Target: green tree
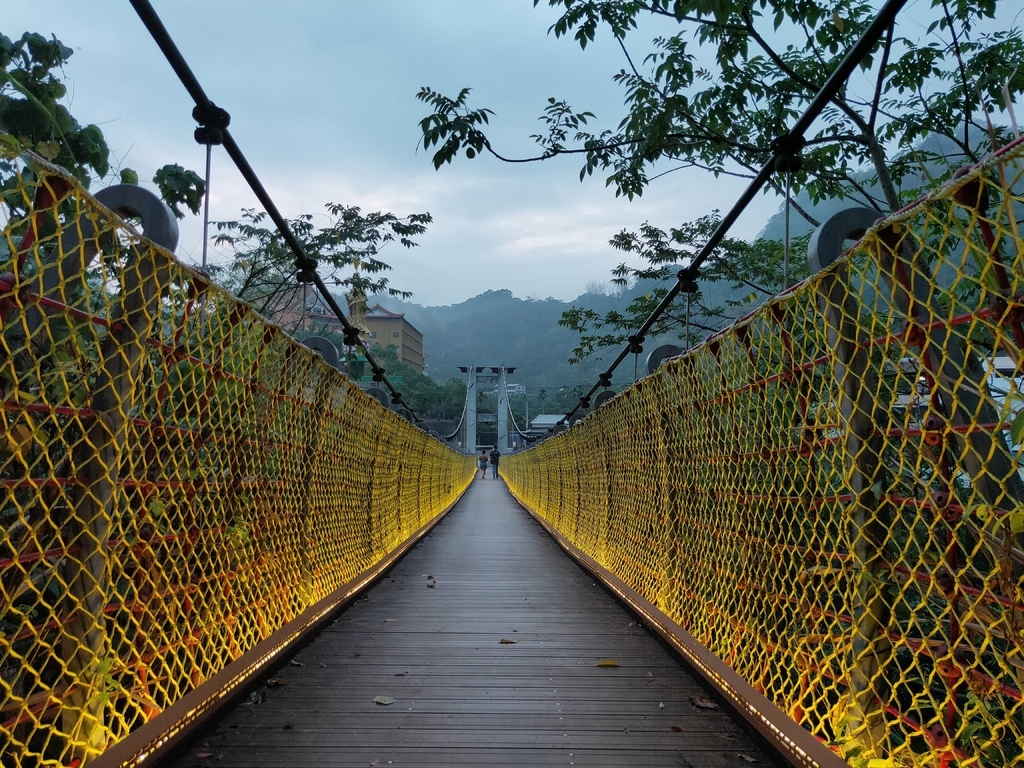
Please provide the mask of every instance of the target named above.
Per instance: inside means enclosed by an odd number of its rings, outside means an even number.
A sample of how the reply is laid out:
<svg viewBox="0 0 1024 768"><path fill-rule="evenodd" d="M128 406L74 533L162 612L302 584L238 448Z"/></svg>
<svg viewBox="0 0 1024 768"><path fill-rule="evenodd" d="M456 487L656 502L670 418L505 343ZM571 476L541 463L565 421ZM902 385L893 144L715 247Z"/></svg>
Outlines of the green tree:
<svg viewBox="0 0 1024 768"><path fill-rule="evenodd" d="M392 268L378 258L381 249L394 241L409 249L417 246L414 238L424 233L432 220L430 213L419 213L401 217L385 212L363 213L359 207L328 203L325 207L328 213L327 224L321 227L317 217L307 213L287 222L289 227L309 255L328 270L323 281L337 287L341 293L362 299L369 295L382 294L405 299L411 296L410 292L393 288L386 274ZM240 219L214 223L219 232L214 239L216 244L229 247L233 252L233 260L225 267L214 266L210 269L237 295L253 304L261 313L287 321L301 305L301 293L295 279L295 256L277 229L265 227L266 213L245 208Z"/></svg>
<svg viewBox="0 0 1024 768"><path fill-rule="evenodd" d="M25 32L17 41L0 34L0 139L9 148L16 151L30 150L69 171L88 189L93 178L105 178L111 170L110 151L100 128L94 124L82 126L63 103L67 90L58 74L74 52L54 36L47 38L37 33ZM199 175L176 164L169 164L156 171L154 181L163 198L180 219L184 216L179 204L197 214L205 189L205 184ZM23 204L18 194L9 194L15 181L11 169L0 166L0 189L8 206L16 209ZM138 183L138 174L126 167L120 171L121 183Z"/></svg>
<svg viewBox="0 0 1024 768"><path fill-rule="evenodd" d="M548 0L549 5L565 9L552 29L557 37L571 35L584 49L603 27L621 45L626 66L612 77L624 89L626 113L615 127L593 132L587 128L596 117L552 96L541 117L547 131L533 137L542 152L518 162L582 155L581 179L599 170L610 172L605 181L626 197L642 194L653 177L684 168L751 178L774 156L773 140L783 136L875 16L873 4L859 0L838 0L825 4L774 0ZM1024 85L1024 42L1018 29L981 30L995 16L996 0L933 1L928 9L916 5L908 37L894 24L861 66L862 74L838 92L802 150L802 168L792 176L793 189L806 189L814 200L854 197L881 210L894 208L920 188L921 152L914 149L923 136L943 135L972 160L988 149L989 115L1004 108L1003 87L1017 93ZM452 161L461 151L471 158L484 151L505 161L483 132L493 111L468 106L469 88L453 99L424 87L417 96L435 111L421 121L424 148L438 147L432 159L436 167ZM635 55L626 43L640 20L665 27L645 54ZM865 167L873 173L867 184L857 177ZM784 182L776 178L771 184L781 195ZM997 139L1006 139L1006 130L996 128Z"/></svg>
<svg viewBox="0 0 1024 768"><path fill-rule="evenodd" d="M640 283L647 287L643 293L635 295L623 310L612 310L603 314L592 309L574 306L562 314L559 324L579 333L579 343L569 360L575 364L604 349L623 346L630 332L651 315L664 298L680 267L690 262L704 247L720 223L719 212L715 212L666 232L646 222L637 232L622 231L609 240L612 248L641 259L647 266L635 267L623 261L612 272L612 284L623 288ZM803 259L785 263L787 250L782 242L759 238L751 243L735 238L725 238L712 252L702 271L701 280L694 283L693 292L678 299L660 315L650 332L651 337L675 333L686 345L695 343L711 332L716 331L780 291L785 284L806 276L808 267ZM707 289L717 282L728 286L725 300L707 293ZM804 236L791 243L789 250L799 252L808 239Z"/></svg>
<svg viewBox="0 0 1024 768"><path fill-rule="evenodd" d="M391 345L384 347L379 344L374 344L370 352L381 366L385 368L389 379L401 379L395 385L402 393L404 398L420 418L432 419L457 420L461 416L464 406L466 394L466 382L457 377L452 377L443 383L436 382L400 360L397 347Z"/></svg>
<svg viewBox="0 0 1024 768"><path fill-rule="evenodd" d="M752 179L776 154L780 140L814 97L877 12L873 4L859 0L835 0L827 4L772 0L547 0L563 12L551 29L559 37L572 36L583 49L602 31L611 35L622 49L624 66L612 77L625 91L625 113L615 126L593 131L596 115L551 96L541 116L545 131L532 137L541 150L535 156L512 160L493 147L485 132L493 111L470 106L468 87L452 99L426 87L417 96L433 110L421 123L423 148L437 147L432 159L437 169L464 152L470 159L483 152L509 162L541 161L567 154L582 158L581 179L600 171L617 195L638 196L659 176L684 169ZM801 155L799 170L770 179L769 188L783 198L788 183L793 193L803 191L812 204L846 197L884 212L898 208L965 158L971 162L1010 137L1006 129L992 124L993 115L1005 109L1003 91L1018 93L1024 85L1024 44L1020 31L995 25L996 0L934 0L926 7L914 5L912 24L894 23L863 62L859 73L833 98L811 134L789 147ZM610 241L613 247L648 260L649 266L637 271L621 265L613 275L617 282L671 277L710 233L708 217L666 231L646 223L638 233L622 232ZM776 290L789 278L800 276L794 264L788 277L779 274L785 251L780 243L731 241L720 248L702 276L712 281L751 282L754 295ZM665 293L658 288L622 312L602 315L575 308L563 317L563 324L582 333L575 360L604 345L621 343L627 329L636 327ZM678 330L686 297L678 299L656 331ZM634 42L640 21L659 32L647 48ZM706 319L727 314L728 306L702 306ZM816 226L811 212L794 201L792 210ZM922 148L921 139L941 136L945 142L932 142ZM955 158L943 154L942 146L955 147Z"/></svg>

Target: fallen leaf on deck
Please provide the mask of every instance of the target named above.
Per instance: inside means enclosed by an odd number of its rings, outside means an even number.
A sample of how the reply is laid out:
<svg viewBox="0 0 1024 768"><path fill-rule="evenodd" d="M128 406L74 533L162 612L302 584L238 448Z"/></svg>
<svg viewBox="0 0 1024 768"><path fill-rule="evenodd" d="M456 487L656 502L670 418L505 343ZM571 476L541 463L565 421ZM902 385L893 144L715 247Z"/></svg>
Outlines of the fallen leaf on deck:
<svg viewBox="0 0 1024 768"><path fill-rule="evenodd" d="M375 759L369 763L369 766L373 767L374 766L378 766L380 765L380 761L379 759Z"/></svg>
<svg viewBox="0 0 1024 768"><path fill-rule="evenodd" d="M600 667L618 667L620 666L617 660L613 659L603 659L598 661L595 666Z"/></svg>
<svg viewBox="0 0 1024 768"><path fill-rule="evenodd" d="M302 663L293 659L289 661L289 665L298 667L302 667L305 666L305 663Z"/></svg>
<svg viewBox="0 0 1024 768"><path fill-rule="evenodd" d="M286 724L283 726L283 730L290 730L294 729L294 725L290 724Z"/></svg>
<svg viewBox="0 0 1024 768"><path fill-rule="evenodd" d="M213 753L209 751L199 751L194 753L196 757L203 758L207 758L212 757Z"/></svg>
<svg viewBox="0 0 1024 768"><path fill-rule="evenodd" d="M501 645L502 644L514 644L518 643L518 641L505 638L503 638L499 641Z"/></svg>
<svg viewBox="0 0 1024 768"><path fill-rule="evenodd" d="M385 622L395 622L398 620L395 618L386 618L382 620Z"/></svg>
<svg viewBox="0 0 1024 768"><path fill-rule="evenodd" d="M684 729L679 726L671 726L671 730L675 732L683 732Z"/></svg>
<svg viewBox="0 0 1024 768"><path fill-rule="evenodd" d="M433 583L430 583L426 585L429 588L434 588L437 586Z"/></svg>
<svg viewBox="0 0 1024 768"><path fill-rule="evenodd" d="M279 687L287 685L287 681L283 679L277 678L271 678L266 681L267 687Z"/></svg>
<svg viewBox="0 0 1024 768"><path fill-rule="evenodd" d="M395 703L395 698L388 696L378 696L373 699L373 702L379 705L385 706Z"/></svg>
<svg viewBox="0 0 1024 768"><path fill-rule="evenodd" d="M703 709L712 710L716 710L719 708L716 703L704 697L696 696L698 697L690 697L690 700L693 706Z"/></svg>
<svg viewBox="0 0 1024 768"><path fill-rule="evenodd" d="M744 760L745 762L752 763L758 763L757 759L745 754L737 753L737 756Z"/></svg>

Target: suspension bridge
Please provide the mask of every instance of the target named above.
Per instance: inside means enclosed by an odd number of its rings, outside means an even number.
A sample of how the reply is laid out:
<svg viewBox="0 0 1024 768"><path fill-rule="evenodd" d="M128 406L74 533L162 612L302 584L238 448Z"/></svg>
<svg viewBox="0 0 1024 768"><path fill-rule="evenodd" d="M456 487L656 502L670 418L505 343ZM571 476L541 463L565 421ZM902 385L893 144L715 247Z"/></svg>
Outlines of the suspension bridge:
<svg viewBox="0 0 1024 768"><path fill-rule="evenodd" d="M138 765L187 742L181 764L402 764L567 764L721 765L782 759L796 765L1009 765L1021 763L1024 506L1019 454L1022 435L1019 195L1024 147L1017 143L889 220L855 209L826 222L811 243L816 274L703 344L669 361L565 431L501 462L499 480L476 478L475 462L367 395L323 360L125 222L146 213L122 187L90 196L70 176L34 157L13 158L24 208L4 225L10 269L2 280L4 419L0 733L5 765Z"/></svg>
<svg viewBox="0 0 1024 768"><path fill-rule="evenodd" d="M69 174L33 155L0 148L11 175L0 250L0 378L6 436L0 448L0 748L4 766L269 765L588 765L1003 766L1024 764L1024 554L1023 235L1024 144L1018 140L892 216L851 207L821 224L807 253L813 275L612 397L606 372L546 440L501 460L499 478L480 478L473 456L427 432L371 357L382 397L370 397L326 360L174 256L175 221L158 199L120 185L91 195ZM299 275L329 295L299 246ZM681 272L673 296L692 282L703 254ZM652 319L634 335L618 360L640 348ZM195 82L187 81L198 104L212 107ZM221 140L238 155L224 124Z"/></svg>

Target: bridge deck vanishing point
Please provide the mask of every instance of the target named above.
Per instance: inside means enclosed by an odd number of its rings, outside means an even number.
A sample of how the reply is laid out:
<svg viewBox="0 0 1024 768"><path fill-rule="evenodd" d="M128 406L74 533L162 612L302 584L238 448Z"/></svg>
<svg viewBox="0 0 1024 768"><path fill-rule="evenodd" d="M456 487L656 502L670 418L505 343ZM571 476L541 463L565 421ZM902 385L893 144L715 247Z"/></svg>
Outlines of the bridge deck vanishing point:
<svg viewBox="0 0 1024 768"><path fill-rule="evenodd" d="M704 767L770 765L771 760L711 699L685 669L519 507L501 480L477 478L453 511L379 582L259 685L244 703L222 717L214 728L175 755L173 764L182 768L293 766L674 766Z"/></svg>

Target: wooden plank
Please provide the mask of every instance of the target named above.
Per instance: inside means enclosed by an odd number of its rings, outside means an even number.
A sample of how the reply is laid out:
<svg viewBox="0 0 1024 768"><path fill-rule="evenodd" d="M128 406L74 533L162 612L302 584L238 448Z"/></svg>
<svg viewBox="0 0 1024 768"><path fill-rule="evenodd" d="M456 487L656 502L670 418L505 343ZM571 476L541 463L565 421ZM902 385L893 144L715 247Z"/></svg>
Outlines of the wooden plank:
<svg viewBox="0 0 1024 768"><path fill-rule="evenodd" d="M213 731L177 755L173 764L182 768L250 766L483 766L599 765L604 766L728 766L769 765L769 760L722 711L707 708L709 694L584 571L566 558L536 522L518 508L501 483L476 482L453 512L391 571L254 692L249 702L222 718ZM381 695L393 699L388 705L373 703ZM596 666L612 658L619 666Z"/></svg>

